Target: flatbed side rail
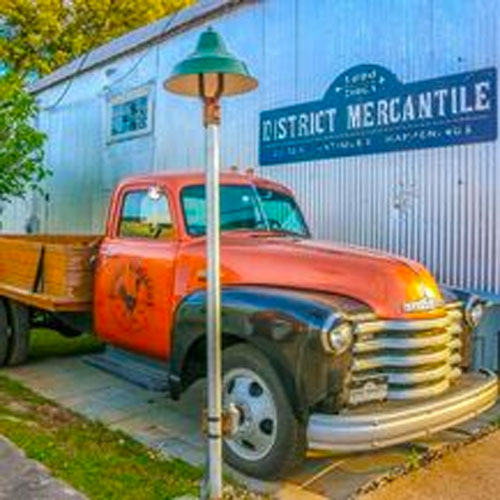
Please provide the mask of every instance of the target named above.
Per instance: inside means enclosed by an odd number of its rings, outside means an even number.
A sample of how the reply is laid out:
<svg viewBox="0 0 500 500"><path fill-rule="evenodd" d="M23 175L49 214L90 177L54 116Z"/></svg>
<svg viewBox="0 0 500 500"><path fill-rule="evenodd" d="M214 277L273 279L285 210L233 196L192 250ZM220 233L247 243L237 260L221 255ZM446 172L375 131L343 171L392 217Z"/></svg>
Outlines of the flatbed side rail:
<svg viewBox="0 0 500 500"><path fill-rule="evenodd" d="M92 307L92 301L84 302L64 297L56 297L41 293L36 293L0 283L0 296L14 300L35 308L52 312L81 312L90 311Z"/></svg>
<svg viewBox="0 0 500 500"><path fill-rule="evenodd" d="M0 296L12 299L32 307L53 312L77 312L90 310L92 305L93 279L93 262L102 237L93 235L0 235Z"/></svg>

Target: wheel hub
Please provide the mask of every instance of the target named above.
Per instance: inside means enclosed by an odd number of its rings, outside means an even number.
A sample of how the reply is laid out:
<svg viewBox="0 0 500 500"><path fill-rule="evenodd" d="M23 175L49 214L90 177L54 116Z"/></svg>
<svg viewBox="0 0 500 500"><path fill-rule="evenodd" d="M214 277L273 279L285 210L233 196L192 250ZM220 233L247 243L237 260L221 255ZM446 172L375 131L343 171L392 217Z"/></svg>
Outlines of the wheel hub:
<svg viewBox="0 0 500 500"><path fill-rule="evenodd" d="M225 374L223 382L223 398L224 406L234 405L238 414L237 423L234 433L225 439L227 446L236 454L247 460L255 461L260 459L268 454L275 442L277 429L277 410L274 398L268 386L260 376L248 369L239 368L231 370Z"/></svg>

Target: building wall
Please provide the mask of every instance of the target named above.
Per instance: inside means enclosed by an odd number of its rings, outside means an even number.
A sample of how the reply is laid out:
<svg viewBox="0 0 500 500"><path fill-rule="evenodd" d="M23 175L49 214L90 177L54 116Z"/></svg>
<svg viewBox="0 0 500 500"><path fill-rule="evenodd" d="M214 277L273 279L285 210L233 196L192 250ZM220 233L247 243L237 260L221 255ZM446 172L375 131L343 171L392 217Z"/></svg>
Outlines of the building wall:
<svg viewBox="0 0 500 500"><path fill-rule="evenodd" d="M226 101L223 106L223 165L256 166L260 174L285 183L295 190L316 237L375 247L421 260L446 284L500 294L500 195L499 149L497 142L361 156L266 167L258 167L258 112L320 98L338 74L361 63L379 64L394 72L403 83L422 80L498 65L499 0L334 0L259 0L210 22L224 37L232 50L245 60L261 84L256 92ZM198 102L166 94L161 85L175 63L191 51L205 23L154 46L113 61L76 78L60 106L41 112L40 127L50 134L46 157L55 174L48 184L51 198L44 228L49 231L102 232L108 196L116 182L123 176L143 171L200 168L203 164L204 143ZM154 124L152 134L108 145L104 128L107 99L146 84L153 86ZM67 83L62 83L38 94L42 107L55 103Z"/></svg>

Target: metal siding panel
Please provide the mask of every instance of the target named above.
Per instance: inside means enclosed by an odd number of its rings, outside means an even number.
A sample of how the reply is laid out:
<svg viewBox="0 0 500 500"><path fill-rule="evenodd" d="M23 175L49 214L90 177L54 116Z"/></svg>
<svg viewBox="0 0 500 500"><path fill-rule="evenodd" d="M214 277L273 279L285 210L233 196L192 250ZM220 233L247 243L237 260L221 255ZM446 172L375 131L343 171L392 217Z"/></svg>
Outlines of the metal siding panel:
<svg viewBox="0 0 500 500"><path fill-rule="evenodd" d="M494 193L499 187L497 143L473 145L337 159L260 168L262 174L287 183L295 189L314 230L319 237L380 248L421 260L445 283L500 294L498 262L499 238L497 228L498 201ZM498 3L479 0L468 2L438 2L417 0L372 2L368 0L329 2L309 2L297 0L298 12L289 21L290 27L299 20L295 42L297 46L297 99L265 102L265 109L319 98L337 74L350 67L362 63L378 63L395 72L402 81L419 80L497 64ZM282 49L274 47L275 54Z"/></svg>
<svg viewBox="0 0 500 500"><path fill-rule="evenodd" d="M76 103L72 103L47 112L44 118L44 129L50 138L46 152L46 162L53 172L53 176L48 179L46 186L50 196L48 224L44 224L44 229L50 232L67 232L72 233L89 232L92 225L92 194L101 187L99 174L101 141L100 128L100 115L99 102L93 100Z"/></svg>

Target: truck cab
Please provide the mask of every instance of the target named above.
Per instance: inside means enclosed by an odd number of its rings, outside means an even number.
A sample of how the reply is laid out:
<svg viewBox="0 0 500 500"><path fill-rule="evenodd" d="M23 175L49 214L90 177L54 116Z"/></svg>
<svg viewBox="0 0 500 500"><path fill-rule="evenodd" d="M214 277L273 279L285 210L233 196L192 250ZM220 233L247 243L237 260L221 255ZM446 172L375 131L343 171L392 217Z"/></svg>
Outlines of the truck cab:
<svg viewBox="0 0 500 500"><path fill-rule="evenodd" d="M194 292L205 288L205 197L204 178L202 174L179 174L140 177L128 179L117 188L113 197L105 235L99 249L94 302L95 331L106 341L164 360L171 356L171 339L169 334L177 307L184 298ZM309 231L291 192L278 184L242 175L224 174L221 180L221 221L223 233L221 282L226 285L260 283L264 274L268 273L276 265L260 262L258 271L250 247L260 245L264 239L285 237L293 239L309 237ZM274 211L275 220L261 212L265 208ZM252 277L253 272L258 272L259 278ZM237 253L237 266L233 261Z"/></svg>

